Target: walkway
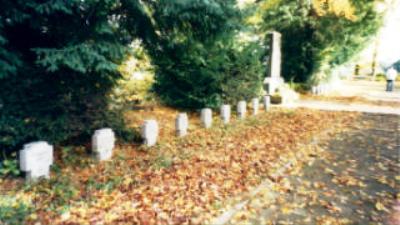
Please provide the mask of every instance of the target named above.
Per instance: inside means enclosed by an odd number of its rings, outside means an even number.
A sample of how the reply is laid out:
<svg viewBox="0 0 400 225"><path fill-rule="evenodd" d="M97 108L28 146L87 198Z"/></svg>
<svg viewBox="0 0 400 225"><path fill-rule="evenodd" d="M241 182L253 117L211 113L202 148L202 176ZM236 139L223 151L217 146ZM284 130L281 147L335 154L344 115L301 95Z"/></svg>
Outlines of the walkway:
<svg viewBox="0 0 400 225"><path fill-rule="evenodd" d="M396 196L399 198L400 182L399 146L400 142L400 117L393 115L382 115L364 114L348 131L330 139L319 143L321 150L316 157L315 161L301 170L296 171L262 190L248 202L241 210L237 210L226 224L293 224L298 225L309 224L399 224L389 222Z"/></svg>
<svg viewBox="0 0 400 225"><path fill-rule="evenodd" d="M267 180L257 188L251 198L237 205L217 218L213 222L220 225L227 224L292 224L297 225L316 224L320 225L351 224L381 224L400 225L400 107L394 106L381 106L369 104L363 104L343 103L330 101L301 100L293 104L276 107L302 108L300 107L332 111L354 111L363 113L346 132L310 143L309 147L314 147L316 151L308 165L292 169L290 173L286 174L275 180ZM357 96L372 101L400 102L400 88L391 93L384 92L384 83L364 81L344 82L340 90L332 95L337 96Z"/></svg>

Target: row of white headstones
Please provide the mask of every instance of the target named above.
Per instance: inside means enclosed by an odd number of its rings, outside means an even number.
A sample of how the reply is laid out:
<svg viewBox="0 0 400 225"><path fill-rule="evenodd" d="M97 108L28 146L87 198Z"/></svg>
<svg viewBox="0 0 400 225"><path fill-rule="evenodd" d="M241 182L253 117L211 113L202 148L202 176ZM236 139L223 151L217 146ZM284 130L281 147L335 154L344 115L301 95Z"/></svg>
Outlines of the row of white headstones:
<svg viewBox="0 0 400 225"><path fill-rule="evenodd" d="M26 180L35 180L41 177L46 178L50 178L50 167L53 163L53 153L54 149L53 146L44 141L39 141L26 144L20 152L20 169L26 173ZM112 156L116 138L112 129L108 128L104 128L95 131L94 135L92 137L92 151L98 161L109 160ZM150 147L156 145L159 131L159 127L156 120L145 120L145 121L141 128L141 133L145 146ZM179 113L175 121L176 129L176 133L178 137L182 137L188 134L189 121L186 113ZM212 116L212 110L209 108L205 108L201 110L200 117L201 123L204 128L211 128L213 119ZM222 121L225 125L230 122L231 114L231 106L225 104L220 107L220 116ZM246 101L240 101L237 105L237 115L239 119L243 119L246 117L247 109L247 105ZM253 98L251 102L253 113L253 115L258 114L259 108L259 98ZM271 102L269 95L263 97L263 103L265 111L269 111Z"/></svg>
<svg viewBox="0 0 400 225"><path fill-rule="evenodd" d="M321 85L313 86L312 87L311 91L313 95L321 95L326 94L332 91L333 90L333 86L329 84L319 84Z"/></svg>

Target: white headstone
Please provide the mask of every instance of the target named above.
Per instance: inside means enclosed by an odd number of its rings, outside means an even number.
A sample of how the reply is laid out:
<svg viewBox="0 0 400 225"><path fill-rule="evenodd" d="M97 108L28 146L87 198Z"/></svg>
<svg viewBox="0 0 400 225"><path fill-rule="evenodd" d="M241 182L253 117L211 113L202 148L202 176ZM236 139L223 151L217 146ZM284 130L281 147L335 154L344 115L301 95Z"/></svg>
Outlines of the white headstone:
<svg viewBox="0 0 400 225"><path fill-rule="evenodd" d="M239 101L237 107L238 118L240 119L244 119L246 117L247 105L245 101Z"/></svg>
<svg viewBox="0 0 400 225"><path fill-rule="evenodd" d="M263 102L265 111L269 111L270 109L271 104L271 100L269 95L265 95L264 97L263 95Z"/></svg>
<svg viewBox="0 0 400 225"><path fill-rule="evenodd" d="M92 137L92 150L95 154L97 160L101 161L110 159L112 156L113 150L115 146L115 135L111 128L104 128L102 129L96 130L93 136Z"/></svg>
<svg viewBox="0 0 400 225"><path fill-rule="evenodd" d="M311 93L312 91L312 95L317 95L318 94L317 91L317 87L316 86L312 86Z"/></svg>
<svg viewBox="0 0 400 225"><path fill-rule="evenodd" d="M253 115L257 115L258 114L259 106L259 98L253 98L252 101Z"/></svg>
<svg viewBox="0 0 400 225"><path fill-rule="evenodd" d="M281 96L281 104L284 105L285 105L289 103L288 99L289 95L288 97L287 93L282 93Z"/></svg>
<svg viewBox="0 0 400 225"><path fill-rule="evenodd" d="M203 127L208 128L210 128L212 125L212 110L208 108L206 108L201 110L201 122L203 126Z"/></svg>
<svg viewBox="0 0 400 225"><path fill-rule="evenodd" d="M220 110L221 118L224 124L228 124L230 120L231 112L231 106L229 105L222 105Z"/></svg>
<svg viewBox="0 0 400 225"><path fill-rule="evenodd" d="M323 86L319 85L317 87L317 95L322 95L323 94L322 91L322 87Z"/></svg>
<svg viewBox="0 0 400 225"><path fill-rule="evenodd" d="M188 121L188 117L186 113L181 113L177 115L175 126L176 124L176 133L178 137L182 137L186 135L187 135L187 131L189 123Z"/></svg>
<svg viewBox="0 0 400 225"><path fill-rule="evenodd" d="M48 144L49 143L42 141L34 142L24 145L23 149L20 152L20 169L26 173L26 180L35 180L41 177L48 178L50 177L50 167L53 163L53 146Z"/></svg>
<svg viewBox="0 0 400 225"><path fill-rule="evenodd" d="M159 130L158 124L156 120L145 120L141 130L142 132L142 137L144 140L144 144L148 147L154 146L156 144L158 136Z"/></svg>

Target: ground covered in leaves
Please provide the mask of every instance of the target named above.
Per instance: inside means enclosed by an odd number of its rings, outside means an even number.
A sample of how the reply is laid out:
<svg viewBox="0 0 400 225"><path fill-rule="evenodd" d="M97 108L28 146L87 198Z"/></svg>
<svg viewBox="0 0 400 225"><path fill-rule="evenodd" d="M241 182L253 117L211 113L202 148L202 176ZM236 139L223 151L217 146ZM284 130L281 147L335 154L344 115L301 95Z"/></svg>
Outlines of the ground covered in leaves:
<svg viewBox="0 0 400 225"><path fill-rule="evenodd" d="M290 175L284 177L259 193L250 200L248 204L236 213L228 223L233 224L319 224L323 225L328 224L389 224L396 225L400 224L400 132L400 116L364 114L351 125L347 131L333 137L323 139L315 146L318 156L313 160L309 160L309 164L301 168L295 167L290 171Z"/></svg>
<svg viewBox="0 0 400 225"><path fill-rule="evenodd" d="M213 129L205 129L200 127L197 113L190 114L190 134L183 138L175 138L174 133L174 119L178 112L173 109L157 108L132 112L126 115L133 126L138 126L145 118L156 118L161 124L161 137L158 146L148 148L135 144L118 146L111 161L99 163L94 161L85 147L66 147L59 149L52 171L52 179L34 184L24 184L22 179L9 179L1 180L0 187L2 194L0 201L2 220L18 223L43 224L178 224L186 223L202 224L219 215L231 201L233 197L249 191L271 175L285 160L302 151L307 155L315 155L314 149L303 147L325 130L329 128L331 136L350 124L360 115L355 113L323 112L302 109L294 110L275 109L268 113L264 112L256 116L250 116L245 120L239 121L234 118L231 124L225 126L215 117Z"/></svg>

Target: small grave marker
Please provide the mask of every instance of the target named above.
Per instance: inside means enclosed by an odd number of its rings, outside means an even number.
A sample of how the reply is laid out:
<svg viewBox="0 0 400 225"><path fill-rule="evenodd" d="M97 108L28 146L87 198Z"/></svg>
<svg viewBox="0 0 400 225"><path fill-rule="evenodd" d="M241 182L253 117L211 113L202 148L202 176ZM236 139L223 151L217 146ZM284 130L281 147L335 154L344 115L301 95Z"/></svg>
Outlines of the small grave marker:
<svg viewBox="0 0 400 225"><path fill-rule="evenodd" d="M42 141L34 142L24 145L23 149L20 152L20 169L26 173L26 178L28 181L37 179L42 177L46 178L50 178L50 167L53 163L53 146L48 144L49 143Z"/></svg>
<svg viewBox="0 0 400 225"><path fill-rule="evenodd" d="M208 108L206 108L201 110L201 122L203 126L203 127L208 128L210 128L212 125L212 110Z"/></svg>
<svg viewBox="0 0 400 225"><path fill-rule="evenodd" d="M92 150L95 154L96 159L100 161L107 160L111 158L112 157L112 153L115 146L115 135L111 128L104 128L102 129L96 130L93 136L92 137Z"/></svg>
<svg viewBox="0 0 400 225"><path fill-rule="evenodd" d="M187 135L187 131L189 123L188 121L188 117L186 113L179 113L176 119L176 124L175 122L176 128L176 133L178 137L182 137Z"/></svg>
<svg viewBox="0 0 400 225"><path fill-rule="evenodd" d="M258 114L259 106L259 98L253 98L252 101L253 115L257 115Z"/></svg>
<svg viewBox="0 0 400 225"><path fill-rule="evenodd" d="M263 95L263 102L265 111L269 111L270 109L271 103L271 99L269 95L265 95L264 97Z"/></svg>
<svg viewBox="0 0 400 225"><path fill-rule="evenodd" d="M159 130L158 124L156 120L145 120L141 130L142 132L142 137L144 140L144 144L148 147L154 146L156 144L158 136Z"/></svg>
<svg viewBox="0 0 400 225"><path fill-rule="evenodd" d="M239 120L240 119L244 119L246 117L246 113L247 109L246 110L247 105L245 101L240 101L237 106L237 111Z"/></svg>
<svg viewBox="0 0 400 225"><path fill-rule="evenodd" d="M222 105L220 110L221 118L224 124L228 124L230 120L231 112L231 106L229 105Z"/></svg>

